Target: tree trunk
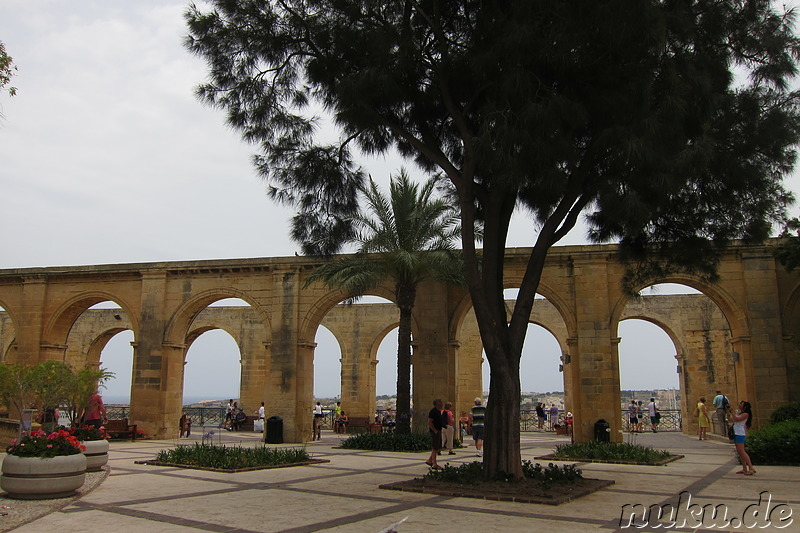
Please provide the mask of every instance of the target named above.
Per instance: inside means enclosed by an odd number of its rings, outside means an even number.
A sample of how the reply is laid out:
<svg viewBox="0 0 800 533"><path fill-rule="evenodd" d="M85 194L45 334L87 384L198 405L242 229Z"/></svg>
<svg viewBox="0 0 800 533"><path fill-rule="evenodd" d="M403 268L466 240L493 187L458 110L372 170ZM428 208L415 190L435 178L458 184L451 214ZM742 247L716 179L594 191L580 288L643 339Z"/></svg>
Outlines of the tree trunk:
<svg viewBox="0 0 800 533"><path fill-rule="evenodd" d="M411 321L416 289L415 285L410 287L398 284L396 288L397 304L400 311L400 316L398 330L397 381L396 432L409 434L411 430L411 409L410 405L411 389Z"/></svg>
<svg viewBox="0 0 800 533"><path fill-rule="evenodd" d="M519 364L508 364L508 359L515 359L503 353L488 355L490 361L495 360L496 364L491 364L489 397L486 410L484 452L483 460L485 478L491 479L501 472L506 472L518 478L522 477L520 443L520 393ZM500 362L499 357L505 360Z"/></svg>

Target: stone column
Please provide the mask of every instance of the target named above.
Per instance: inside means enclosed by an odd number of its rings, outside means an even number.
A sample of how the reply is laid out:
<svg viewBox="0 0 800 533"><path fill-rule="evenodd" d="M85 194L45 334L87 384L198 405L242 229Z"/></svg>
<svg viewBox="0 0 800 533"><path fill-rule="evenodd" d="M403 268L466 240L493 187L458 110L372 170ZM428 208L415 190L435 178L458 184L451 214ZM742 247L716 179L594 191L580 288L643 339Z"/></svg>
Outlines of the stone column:
<svg viewBox="0 0 800 533"><path fill-rule="evenodd" d="M576 442L594 440L594 423L601 418L610 424L612 441L621 443L621 413L618 359L615 338L611 333L609 319L611 315L608 290L619 281L609 279L606 260L598 261L595 257L575 257L573 282L576 314L577 338L571 360L573 376L571 402L575 402L573 411L574 419L574 438Z"/></svg>
<svg viewBox="0 0 800 533"><path fill-rule="evenodd" d="M47 277L42 275L31 275L23 278L21 308L17 316L18 324L16 324L16 350L9 353L9 358L8 362L22 364L33 364L42 360L40 354L44 322L44 307L47 289Z"/></svg>
<svg viewBox="0 0 800 533"><path fill-rule="evenodd" d="M420 432L427 427L427 415L435 398L440 398L444 401L454 401L456 397L456 376L455 353L452 349L448 337L447 294L445 285L427 282L419 285L417 293L426 297L418 297L413 312L415 329L412 374L412 383L413 407L412 428Z"/></svg>
<svg viewBox="0 0 800 533"><path fill-rule="evenodd" d="M273 274L274 298L272 309L272 340L271 351L268 361L268 393L271 416L278 416L283 419L284 441L300 443L311 439L311 410L313 402L313 350L316 343L298 340L298 312L299 282L297 270L291 268L275 269Z"/></svg>
<svg viewBox="0 0 800 533"><path fill-rule="evenodd" d="M178 438L178 424L182 408L181 403L185 345L164 343L164 334L166 323L166 314L164 297L167 293L167 271L149 271L142 274L141 307L139 338L135 339L133 359L133 371L131 395L131 423L137 424L142 431L156 438Z"/></svg>
<svg viewBox="0 0 800 533"><path fill-rule="evenodd" d="M747 400L753 405L754 423L756 427L764 423L774 409L789 401L789 382L784 351L783 330L781 322L781 301L776 274L779 267L773 254L764 247L742 253L742 262L750 336L749 342L741 342L733 348L740 355L734 363L737 377L738 393L738 400Z"/></svg>

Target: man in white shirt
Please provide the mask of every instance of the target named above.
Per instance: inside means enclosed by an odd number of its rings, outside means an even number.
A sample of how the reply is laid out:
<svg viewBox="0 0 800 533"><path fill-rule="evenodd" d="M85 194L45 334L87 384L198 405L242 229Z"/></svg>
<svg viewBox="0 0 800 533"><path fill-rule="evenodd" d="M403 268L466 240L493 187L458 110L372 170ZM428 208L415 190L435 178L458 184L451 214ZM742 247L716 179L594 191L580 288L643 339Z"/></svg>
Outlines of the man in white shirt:
<svg viewBox="0 0 800 533"><path fill-rule="evenodd" d="M655 399L651 397L648 407L649 414L652 428L652 432L656 433L657 429L660 419L660 414L658 409L655 403Z"/></svg>

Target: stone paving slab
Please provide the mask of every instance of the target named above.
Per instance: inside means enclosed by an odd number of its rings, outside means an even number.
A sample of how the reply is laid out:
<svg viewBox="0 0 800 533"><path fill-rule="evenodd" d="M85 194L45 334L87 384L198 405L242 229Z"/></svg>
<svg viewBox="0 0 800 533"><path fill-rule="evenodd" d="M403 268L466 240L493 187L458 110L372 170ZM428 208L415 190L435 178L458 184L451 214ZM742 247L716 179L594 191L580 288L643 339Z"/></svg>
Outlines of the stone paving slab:
<svg viewBox="0 0 800 533"><path fill-rule="evenodd" d="M662 531L666 529L619 528L623 504L660 505L677 502L677 495L686 490L698 504L725 505L729 513L739 514L758 500L761 491L770 491L773 504L782 503L793 512L793 523L782 529L768 527L760 531L800 531L800 467L758 467L756 476L737 476L732 445L670 433L638 436L638 442L687 456L679 461L656 467L592 463L579 464L587 477L615 480L614 486L557 507L378 490L376 485L420 476L426 472L426 454L357 451L336 449L341 439L331 434L307 446L313 457L332 460L327 464L231 474L135 465L134 461L154 457L158 450L176 445L177 441L113 442L109 462L111 474L103 484L77 502L14 531L25 533L48 531L75 532L125 529L125 533L202 531L311 533L316 532L377 532L408 516L399 533L442 531L544 531L549 532L620 531ZM523 459L547 453L565 439L542 433L522 435ZM257 435L228 436L231 444L257 445ZM448 458L454 463L476 460L470 448ZM743 531L715 527L706 531Z"/></svg>

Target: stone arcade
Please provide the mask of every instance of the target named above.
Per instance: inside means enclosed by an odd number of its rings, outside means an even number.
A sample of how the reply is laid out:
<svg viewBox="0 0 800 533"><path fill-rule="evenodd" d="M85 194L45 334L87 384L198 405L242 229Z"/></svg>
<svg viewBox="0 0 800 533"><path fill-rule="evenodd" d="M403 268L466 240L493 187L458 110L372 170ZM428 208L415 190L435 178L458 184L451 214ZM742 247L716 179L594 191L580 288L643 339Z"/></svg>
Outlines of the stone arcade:
<svg viewBox="0 0 800 533"><path fill-rule="evenodd" d="M397 310L390 304L339 305L349 294L315 285L304 288L304 280L318 263L318 258L288 257L0 270L0 355L4 361L30 363L49 359L64 360L77 366L98 365L101 351L110 338L126 329L133 330L134 342L131 418L147 433L162 438L175 438L182 405L183 368L188 347L203 332L219 327L232 335L240 348L242 369L240 398L247 410L254 410L262 399L284 422L284 436L288 442L302 442L310 438L309 408L313 399L313 363L316 329L322 323L337 337L342 353L342 399L353 416L371 416L375 407L375 355L382 338L396 326ZM614 245L557 247L551 251L538 292L547 300L537 300L530 320L548 329L561 345L567 406L576 416L576 440L592 439L593 422L600 418L612 421L612 436L620 440L618 323L625 318L640 318L659 324L674 342L684 404L685 418L697 397L722 387L732 397L751 400L758 422L779 405L800 398L800 359L795 336L800 329L800 275L787 273L773 258L774 240L764 245L731 247L721 262L719 283L709 284L685 275L653 280L647 284L682 283L707 295L628 297L619 286L624 269L614 258ZM421 286L414 314L413 395L426 406L428 397L453 398L457 411L465 410L481 389L481 346L467 291L431 282ZM507 250L506 287L518 287L530 250L521 248ZM207 308L212 302L237 297L251 306L236 308ZM83 314L91 305L110 300L119 305L122 311L98 310ZM391 286L383 286L373 294L392 300Z"/></svg>

